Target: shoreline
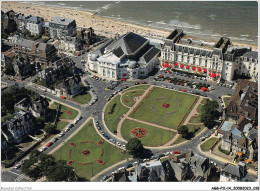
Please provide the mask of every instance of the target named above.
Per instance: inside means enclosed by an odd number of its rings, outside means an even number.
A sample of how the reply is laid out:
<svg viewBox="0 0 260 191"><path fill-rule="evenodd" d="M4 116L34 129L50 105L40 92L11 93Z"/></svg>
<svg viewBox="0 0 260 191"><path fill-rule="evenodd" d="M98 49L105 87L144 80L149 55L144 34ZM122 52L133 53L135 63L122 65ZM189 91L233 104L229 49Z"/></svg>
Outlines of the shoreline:
<svg viewBox="0 0 260 191"><path fill-rule="evenodd" d="M78 27L88 27L86 28L92 27L96 33L98 33L108 37L114 37L115 34L120 34L120 35L124 34L129 31L136 33L140 35L145 36L160 38L164 38L168 36L171 31L164 29L160 29L133 23L109 18L100 16L90 12L82 10L65 8L43 4L33 4L29 2L27 3L18 2L2 1L1 6L2 10L5 12L12 9L16 12L20 12L25 14L29 14L42 17L48 22L52 17L57 16L61 16L75 19ZM258 51L258 45L248 43L244 43L233 41L231 40L232 44L244 47L248 47L251 46L253 51ZM204 38L203 40L209 42L216 42L212 39L208 39ZM193 35L188 35L197 38L199 37Z"/></svg>

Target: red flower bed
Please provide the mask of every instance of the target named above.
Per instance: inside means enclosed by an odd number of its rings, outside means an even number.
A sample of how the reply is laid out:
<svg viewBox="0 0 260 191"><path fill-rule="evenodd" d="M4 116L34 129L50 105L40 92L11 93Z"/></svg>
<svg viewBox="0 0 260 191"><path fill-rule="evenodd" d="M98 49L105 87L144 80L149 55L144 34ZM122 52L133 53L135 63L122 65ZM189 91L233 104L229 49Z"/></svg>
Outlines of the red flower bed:
<svg viewBox="0 0 260 191"><path fill-rule="evenodd" d="M68 110L66 110L66 113L70 115L72 115L72 112Z"/></svg>
<svg viewBox="0 0 260 191"><path fill-rule="evenodd" d="M74 160L69 160L71 161L67 162L67 165L72 165L74 162Z"/></svg>
<svg viewBox="0 0 260 191"><path fill-rule="evenodd" d="M99 148L101 149L101 153L100 156L103 156L104 152L103 148Z"/></svg>
<svg viewBox="0 0 260 191"><path fill-rule="evenodd" d="M164 103L163 102L162 107L167 108L169 108L170 105L166 103Z"/></svg>
<svg viewBox="0 0 260 191"><path fill-rule="evenodd" d="M82 150L81 153L82 154L86 156L90 154L90 151L88 150Z"/></svg>
<svg viewBox="0 0 260 191"><path fill-rule="evenodd" d="M71 158L71 153L72 149L70 149L68 153L68 157Z"/></svg>
<svg viewBox="0 0 260 191"><path fill-rule="evenodd" d="M91 162L87 163L76 163L79 165L88 165L93 163L94 162Z"/></svg>
<svg viewBox="0 0 260 191"><path fill-rule="evenodd" d="M146 129L142 128L135 128L131 130L131 135L134 137L138 138L142 138L146 136L148 132Z"/></svg>
<svg viewBox="0 0 260 191"><path fill-rule="evenodd" d="M69 146L76 147L76 144L72 142L68 143L71 145Z"/></svg>
<svg viewBox="0 0 260 191"><path fill-rule="evenodd" d="M124 102L129 102L126 97L124 100Z"/></svg>
<svg viewBox="0 0 260 191"><path fill-rule="evenodd" d="M104 165L105 163L105 162L99 159L97 159L96 162L101 165Z"/></svg>
<svg viewBox="0 0 260 191"><path fill-rule="evenodd" d="M97 143L98 146L104 143L104 141L102 140Z"/></svg>

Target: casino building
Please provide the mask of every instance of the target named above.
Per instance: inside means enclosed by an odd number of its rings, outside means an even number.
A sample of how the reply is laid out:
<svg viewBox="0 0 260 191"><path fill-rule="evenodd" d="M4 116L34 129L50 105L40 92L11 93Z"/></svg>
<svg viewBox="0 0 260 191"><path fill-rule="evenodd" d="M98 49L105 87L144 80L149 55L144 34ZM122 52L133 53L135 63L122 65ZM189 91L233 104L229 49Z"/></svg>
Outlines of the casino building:
<svg viewBox="0 0 260 191"><path fill-rule="evenodd" d="M168 71L172 69L193 73L197 73L203 75L209 79L216 81L220 81L220 79L232 81L234 77L243 76L250 77L254 81L258 81L258 52L252 51L251 48L245 48L232 45L229 38L221 37L216 43L201 41L203 40L194 39L179 29L175 29L164 41L162 48L160 62L161 62L160 67Z"/></svg>
<svg viewBox="0 0 260 191"><path fill-rule="evenodd" d="M103 76L107 78L116 79L135 79L148 76L155 66L160 64L159 58L160 50L155 47L155 46L150 44L149 40L131 32L129 32L124 35L120 37L114 39L110 39L105 42L101 47L88 56L88 66L91 71L94 71Z"/></svg>

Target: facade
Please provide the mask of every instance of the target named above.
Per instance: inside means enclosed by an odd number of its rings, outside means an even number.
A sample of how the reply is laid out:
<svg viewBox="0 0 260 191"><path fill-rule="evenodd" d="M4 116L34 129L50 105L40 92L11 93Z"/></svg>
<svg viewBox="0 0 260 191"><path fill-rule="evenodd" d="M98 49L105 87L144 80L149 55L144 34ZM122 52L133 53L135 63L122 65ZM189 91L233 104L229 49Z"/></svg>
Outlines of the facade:
<svg viewBox="0 0 260 191"><path fill-rule="evenodd" d="M258 122L258 83L254 82L251 82L247 80L238 80L237 83L236 90L235 88L235 93L232 95L230 104L227 107L226 112L226 116L236 120L241 116L243 116L253 121L257 124Z"/></svg>
<svg viewBox="0 0 260 191"><path fill-rule="evenodd" d="M67 36L71 36L76 33L76 21L74 19L66 18L58 16L54 17L49 22L50 33L50 37L53 39L61 39L63 37Z"/></svg>
<svg viewBox="0 0 260 191"><path fill-rule="evenodd" d="M76 34L77 32L77 36L82 42L83 40L85 44L90 45L88 44L93 44L96 40L96 36L93 29L91 27L89 28L77 28Z"/></svg>
<svg viewBox="0 0 260 191"><path fill-rule="evenodd" d="M3 30L4 31L9 33L12 32L16 31L17 28L16 23L14 19L15 13L13 10L11 10L5 13L2 10L1 13L1 27Z"/></svg>
<svg viewBox="0 0 260 191"><path fill-rule="evenodd" d="M139 162L135 167L135 173L137 177L137 181L145 181L154 182L161 181L165 181L165 172L163 167L161 161L157 161L147 162L141 163L139 160Z"/></svg>
<svg viewBox="0 0 260 191"><path fill-rule="evenodd" d="M177 156L174 154L170 155L168 160L171 168L169 176L172 176L173 179L179 181L193 181L197 179L200 177L202 177L198 179L203 179L205 182L209 176L211 172L211 162L209 158L206 158L199 155L191 152L187 152Z"/></svg>
<svg viewBox="0 0 260 191"><path fill-rule="evenodd" d="M47 44L25 39L18 39L14 45L14 49L16 53L26 56L28 56L32 62L37 62L41 64L42 65L47 65L52 63L56 59L57 55L57 50L53 45Z"/></svg>
<svg viewBox="0 0 260 191"><path fill-rule="evenodd" d="M229 38L222 37L215 43L210 42L206 42L202 40L194 40L191 36L187 35L180 29L175 29L164 41L161 54L161 68L169 70L174 69L183 71L191 73L196 73L204 76L211 80L218 81L221 79L231 81L236 77L241 75L245 75L249 77L253 77L252 80L257 80L258 68L257 70L258 62L257 58L258 52L251 51L251 48L246 48L234 46L231 43ZM243 71L247 69L247 72Z"/></svg>
<svg viewBox="0 0 260 191"><path fill-rule="evenodd" d="M258 148L258 133L257 129L253 127L250 120L242 116L238 119L238 124L228 121L224 121L224 122L221 126L218 132L222 138L222 143L221 148L232 153L233 156L238 156L236 155L240 152L250 160L253 161L257 160Z"/></svg>
<svg viewBox="0 0 260 191"><path fill-rule="evenodd" d="M82 47L80 40L76 37L66 36L60 39L59 49L59 53L63 53L67 55L73 56L74 55L83 48Z"/></svg>
<svg viewBox="0 0 260 191"><path fill-rule="evenodd" d="M161 51L148 43L150 41L132 32L128 32L128 33L124 35L117 39L110 39L102 46L97 50L88 56L89 69L96 72L105 77L115 79L135 79L148 76L149 74L159 62L158 56Z"/></svg>
<svg viewBox="0 0 260 191"><path fill-rule="evenodd" d="M14 114L12 118L13 119L7 120L4 124L3 123L1 128L2 134L6 139L8 143L19 143L27 136L31 133L34 132L34 126L33 119L32 115L29 112L19 111L15 113Z"/></svg>
<svg viewBox="0 0 260 191"><path fill-rule="evenodd" d="M43 31L44 19L41 17L36 16L33 16L29 17L26 23L26 29L30 31L31 35L38 35L43 33Z"/></svg>
<svg viewBox="0 0 260 191"><path fill-rule="evenodd" d="M5 55L6 54L1 54L1 73L5 73L7 67L9 67L12 63L12 62L11 58Z"/></svg>
<svg viewBox="0 0 260 191"><path fill-rule="evenodd" d="M69 77L65 79L59 84L55 86L55 91L56 95L71 98L79 94L82 90L80 83L81 81L80 76L76 75L75 76Z"/></svg>
<svg viewBox="0 0 260 191"><path fill-rule="evenodd" d="M18 55L13 63L15 74L16 75L20 76L24 76L31 75L35 73L35 66L34 64L30 62L29 58L26 56L27 57L20 56Z"/></svg>
<svg viewBox="0 0 260 191"><path fill-rule="evenodd" d="M39 94L35 94L37 95L31 100L30 110L32 114L36 117L44 117L46 120L51 114L51 113L49 109L49 104L47 100L48 99L41 96Z"/></svg>
<svg viewBox="0 0 260 191"><path fill-rule="evenodd" d="M220 177L220 182L242 182L246 180L245 178L247 174L247 172L246 165L244 163L240 162L239 161L238 165L229 164L229 163L221 170Z"/></svg>

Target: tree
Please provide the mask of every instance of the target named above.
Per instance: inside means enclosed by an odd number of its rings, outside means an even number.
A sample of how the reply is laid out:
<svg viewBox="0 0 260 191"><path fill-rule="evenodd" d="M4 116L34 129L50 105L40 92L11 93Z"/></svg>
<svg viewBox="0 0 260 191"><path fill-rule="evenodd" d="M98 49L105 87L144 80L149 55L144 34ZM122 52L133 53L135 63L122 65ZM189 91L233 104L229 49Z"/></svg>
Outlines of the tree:
<svg viewBox="0 0 260 191"><path fill-rule="evenodd" d="M143 145L139 139L135 138L134 138L132 139L131 139L127 142L126 147L127 151L135 157L137 158L141 156L143 153L144 149Z"/></svg>
<svg viewBox="0 0 260 191"><path fill-rule="evenodd" d="M44 130L47 134L52 133L54 133L56 129L52 124L49 123L45 125Z"/></svg>
<svg viewBox="0 0 260 191"><path fill-rule="evenodd" d="M219 106L217 102L215 101L207 101L209 102L205 102L207 103L203 105L202 109L201 118L201 122L203 122L206 127L210 127L214 126L215 120L216 118L217 120L218 114L217 108L219 107Z"/></svg>
<svg viewBox="0 0 260 191"><path fill-rule="evenodd" d="M178 134L181 134L183 138L188 138L190 134L187 126L185 125L181 126L176 130L178 130Z"/></svg>
<svg viewBox="0 0 260 191"><path fill-rule="evenodd" d="M38 128L43 128L45 124L45 119L42 117L37 117L35 120L35 122Z"/></svg>

